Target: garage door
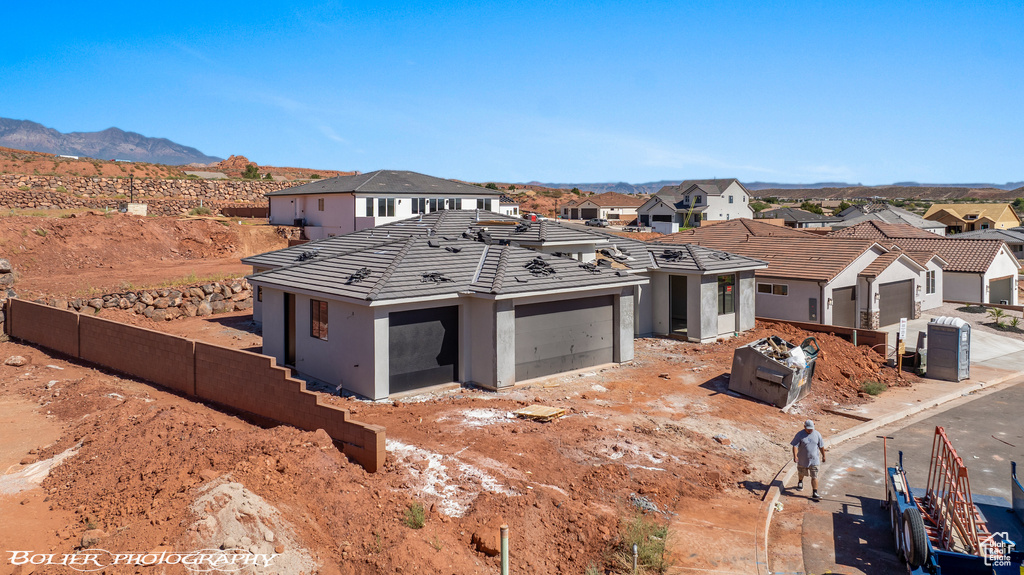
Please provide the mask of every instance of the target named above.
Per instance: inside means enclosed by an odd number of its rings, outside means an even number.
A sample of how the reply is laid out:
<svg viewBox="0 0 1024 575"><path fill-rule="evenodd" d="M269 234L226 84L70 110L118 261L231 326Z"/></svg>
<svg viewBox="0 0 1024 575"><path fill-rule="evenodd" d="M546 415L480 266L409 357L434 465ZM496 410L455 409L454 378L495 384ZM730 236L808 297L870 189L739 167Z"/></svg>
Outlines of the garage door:
<svg viewBox="0 0 1024 575"><path fill-rule="evenodd" d="M880 302L879 306L881 326L891 325L899 322L904 317L909 319L913 317L913 280L898 281L879 285Z"/></svg>
<svg viewBox="0 0 1024 575"><path fill-rule="evenodd" d="M516 380L520 381L551 374L612 362L613 358L613 317L612 296L595 297L516 306L515 310L516 324L515 346L516 360Z"/></svg>
<svg viewBox="0 0 1024 575"><path fill-rule="evenodd" d="M445 307L389 313L389 378L390 394L458 380L458 306Z"/></svg>
<svg viewBox="0 0 1024 575"><path fill-rule="evenodd" d="M857 321L857 313L856 290L855 286L851 286L844 288L834 289L832 293L833 301L833 325L858 328Z"/></svg>
<svg viewBox="0 0 1024 575"><path fill-rule="evenodd" d="M1002 303L1012 303L1012 277L996 279L990 281L989 299L989 303L999 304Z"/></svg>
<svg viewBox="0 0 1024 575"><path fill-rule="evenodd" d="M581 219L590 219L599 217L599 210L596 208L583 208L580 210L581 214Z"/></svg>

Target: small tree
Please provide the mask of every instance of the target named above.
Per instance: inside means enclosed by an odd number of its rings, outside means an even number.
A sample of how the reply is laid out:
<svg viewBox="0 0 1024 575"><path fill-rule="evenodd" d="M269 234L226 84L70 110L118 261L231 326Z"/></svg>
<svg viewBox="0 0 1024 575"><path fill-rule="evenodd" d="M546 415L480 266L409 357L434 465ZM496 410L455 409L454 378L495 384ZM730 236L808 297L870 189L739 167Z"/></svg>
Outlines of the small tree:
<svg viewBox="0 0 1024 575"><path fill-rule="evenodd" d="M513 184L511 185L509 185L508 190L510 191L514 191L517 189L515 185Z"/></svg>
<svg viewBox="0 0 1024 575"><path fill-rule="evenodd" d="M266 180L273 180L273 177L271 173L269 172L265 174L263 179Z"/></svg>
<svg viewBox="0 0 1024 575"><path fill-rule="evenodd" d="M816 214L823 215L824 212L822 207L809 201L804 201L800 207L803 210Z"/></svg>
<svg viewBox="0 0 1024 575"><path fill-rule="evenodd" d="M771 206L769 204L759 201L754 201L749 204L750 209L754 212L757 213L769 208Z"/></svg>
<svg viewBox="0 0 1024 575"><path fill-rule="evenodd" d="M581 191L576 187L575 187L571 189L570 192L576 195L580 195L581 193Z"/></svg>
<svg viewBox="0 0 1024 575"><path fill-rule="evenodd" d="M839 213L853 206L849 203L844 200L838 205L836 209L836 213Z"/></svg>
<svg viewBox="0 0 1024 575"><path fill-rule="evenodd" d="M484 187L488 189L497 190L499 190L499 188L496 184L492 182L487 182Z"/></svg>
<svg viewBox="0 0 1024 575"><path fill-rule="evenodd" d="M260 177L257 166L254 164L248 164L242 174L242 178L249 179L259 179Z"/></svg>

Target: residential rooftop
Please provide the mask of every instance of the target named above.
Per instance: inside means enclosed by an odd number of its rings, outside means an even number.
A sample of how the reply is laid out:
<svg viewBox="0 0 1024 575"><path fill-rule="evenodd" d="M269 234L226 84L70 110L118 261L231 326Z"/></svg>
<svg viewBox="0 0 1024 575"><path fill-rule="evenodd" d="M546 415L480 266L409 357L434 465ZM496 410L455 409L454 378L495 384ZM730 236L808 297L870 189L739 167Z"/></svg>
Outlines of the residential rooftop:
<svg viewBox="0 0 1024 575"><path fill-rule="evenodd" d="M269 197L301 195L314 195L352 193L383 195L409 195L433 197L489 197L500 198L502 192L467 183L435 177L411 171L391 170L377 170L372 172L325 179L265 194Z"/></svg>

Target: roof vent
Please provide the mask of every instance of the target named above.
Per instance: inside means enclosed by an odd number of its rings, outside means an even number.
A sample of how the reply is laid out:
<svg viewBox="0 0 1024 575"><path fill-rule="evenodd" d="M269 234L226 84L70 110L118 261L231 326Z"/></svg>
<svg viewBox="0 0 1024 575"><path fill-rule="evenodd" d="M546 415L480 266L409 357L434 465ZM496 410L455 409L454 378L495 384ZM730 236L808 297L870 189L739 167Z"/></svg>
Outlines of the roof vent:
<svg viewBox="0 0 1024 575"><path fill-rule="evenodd" d="M364 267L351 274L345 284L351 284L358 283L367 278L371 275L371 269Z"/></svg>
<svg viewBox="0 0 1024 575"><path fill-rule="evenodd" d="M711 259L715 259L721 261L733 261L733 255L725 252L715 252L708 255Z"/></svg>
<svg viewBox="0 0 1024 575"><path fill-rule="evenodd" d="M445 250L452 253L458 253L462 251L462 247L446 246Z"/></svg>
<svg viewBox="0 0 1024 575"><path fill-rule="evenodd" d="M534 258L523 265L532 275L542 277L555 275L556 271L549 263L540 258Z"/></svg>
<svg viewBox="0 0 1024 575"><path fill-rule="evenodd" d="M529 223L518 223L514 229L514 233L524 233L530 230L531 226Z"/></svg>
<svg viewBox="0 0 1024 575"><path fill-rule="evenodd" d="M319 248L312 248L314 249L302 251L297 258L297 261L301 262L310 260L316 258L319 254Z"/></svg>
<svg viewBox="0 0 1024 575"><path fill-rule="evenodd" d="M453 283L454 280L445 276L439 272L428 272L421 275L421 283L433 282L438 284L445 283Z"/></svg>
<svg viewBox="0 0 1024 575"><path fill-rule="evenodd" d="M429 247L433 248L437 248L440 247L440 243L436 240L432 239L429 239L427 243Z"/></svg>

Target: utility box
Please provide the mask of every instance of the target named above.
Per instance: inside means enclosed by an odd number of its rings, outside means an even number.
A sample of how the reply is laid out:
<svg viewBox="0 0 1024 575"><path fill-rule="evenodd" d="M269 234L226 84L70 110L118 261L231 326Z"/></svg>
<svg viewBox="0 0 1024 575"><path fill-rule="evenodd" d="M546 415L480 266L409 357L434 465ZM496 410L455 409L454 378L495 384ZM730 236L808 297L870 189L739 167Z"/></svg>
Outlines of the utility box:
<svg viewBox="0 0 1024 575"><path fill-rule="evenodd" d="M729 385L730 390L765 402L780 408L785 408L808 394L819 350L816 340L812 337L807 338L799 347L776 336L771 336L735 349ZM802 355L804 363L801 367L798 357Z"/></svg>
<svg viewBox="0 0 1024 575"><path fill-rule="evenodd" d="M970 349L971 329L970 324L959 318L944 316L931 319L928 325L927 336L927 378L951 381L959 381L970 378Z"/></svg>

